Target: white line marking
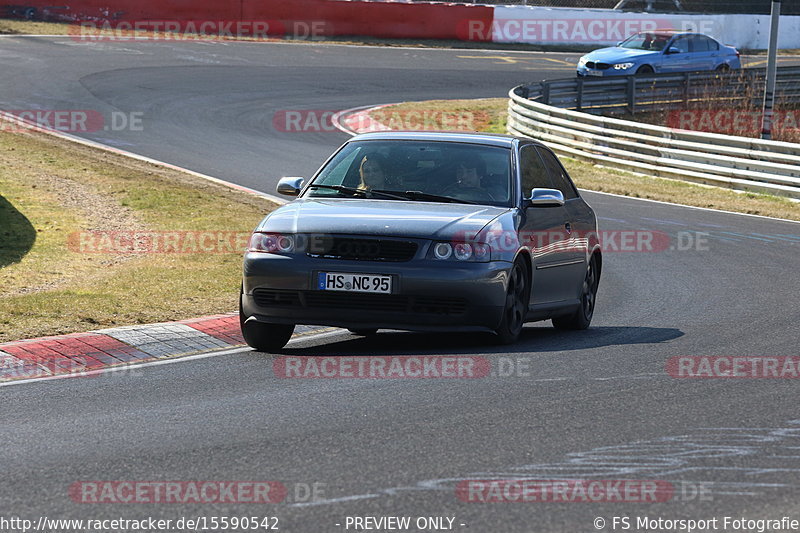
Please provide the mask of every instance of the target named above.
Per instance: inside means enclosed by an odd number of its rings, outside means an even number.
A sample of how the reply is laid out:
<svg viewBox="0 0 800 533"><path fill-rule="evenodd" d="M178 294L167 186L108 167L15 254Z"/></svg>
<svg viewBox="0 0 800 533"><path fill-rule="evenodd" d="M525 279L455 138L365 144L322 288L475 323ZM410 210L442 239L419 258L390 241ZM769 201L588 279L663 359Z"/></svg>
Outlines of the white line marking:
<svg viewBox="0 0 800 533"><path fill-rule="evenodd" d="M101 375L106 373L130 371L141 368L171 364L216 357L243 352L254 351L249 347L240 347L221 351L208 352L192 355L139 363L127 364L75 374L67 374L13 381L0 383L0 387L3 387L64 379L76 379ZM289 340L288 345L301 341L322 339L331 336L340 335L347 330L341 329L315 334L298 336Z"/></svg>
<svg viewBox="0 0 800 533"><path fill-rule="evenodd" d="M800 224L800 221L760 215L736 212L724 210L701 207L649 199L632 197L611 193L579 188L579 190L589 192L595 194L605 195L632 200L648 202L691 209L721 213L758 218Z"/></svg>

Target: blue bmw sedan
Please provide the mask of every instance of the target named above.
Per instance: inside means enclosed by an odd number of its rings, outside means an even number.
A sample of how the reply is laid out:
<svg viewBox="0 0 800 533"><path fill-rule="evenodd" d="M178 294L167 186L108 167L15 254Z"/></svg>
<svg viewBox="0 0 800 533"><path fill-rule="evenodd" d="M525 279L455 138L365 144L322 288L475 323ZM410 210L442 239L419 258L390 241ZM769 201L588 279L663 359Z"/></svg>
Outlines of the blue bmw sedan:
<svg viewBox="0 0 800 533"><path fill-rule="evenodd" d="M490 331L501 344L516 341L526 321L549 320L560 329L585 329L592 319L602 263L595 216L552 151L535 140L501 135L408 132L383 132L356 136L340 148L311 179L283 178L277 192L298 198L268 215L254 231L245 258L239 311L243 335L248 344L262 352L282 349L297 323L345 327L357 334L372 334L380 328L437 331Z"/></svg>
<svg viewBox="0 0 800 533"><path fill-rule="evenodd" d="M699 33L654 30L650 32L640 32L621 42L616 46L599 49L582 56L578 62L577 73L579 77L589 76L594 77L620 76L634 74L666 73L692 71L724 71L741 68L740 54L734 47L725 45L708 36Z"/></svg>

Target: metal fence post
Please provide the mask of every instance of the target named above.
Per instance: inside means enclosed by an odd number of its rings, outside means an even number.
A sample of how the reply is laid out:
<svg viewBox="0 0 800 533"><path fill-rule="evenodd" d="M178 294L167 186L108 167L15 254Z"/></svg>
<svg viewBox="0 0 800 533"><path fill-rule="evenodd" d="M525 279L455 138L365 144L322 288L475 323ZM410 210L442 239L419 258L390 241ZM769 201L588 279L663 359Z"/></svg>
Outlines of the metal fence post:
<svg viewBox="0 0 800 533"><path fill-rule="evenodd" d="M635 75L629 75L627 81L627 85L626 89L627 95L627 101L628 109L631 115L635 115L636 99L636 80Z"/></svg>
<svg viewBox="0 0 800 533"><path fill-rule="evenodd" d="M579 78L575 81L577 81L577 91L576 110L581 112L582 108L583 94L584 80Z"/></svg>
<svg viewBox="0 0 800 533"><path fill-rule="evenodd" d="M689 102L690 89L691 77L690 72L686 72L684 76L684 83L683 92L684 106L688 106Z"/></svg>

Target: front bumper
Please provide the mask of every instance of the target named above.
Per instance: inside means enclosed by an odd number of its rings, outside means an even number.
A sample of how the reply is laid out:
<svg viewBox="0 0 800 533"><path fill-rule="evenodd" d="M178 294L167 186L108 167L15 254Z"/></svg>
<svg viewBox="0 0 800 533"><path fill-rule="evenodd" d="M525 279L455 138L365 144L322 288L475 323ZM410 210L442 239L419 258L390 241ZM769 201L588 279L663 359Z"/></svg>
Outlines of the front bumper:
<svg viewBox="0 0 800 533"><path fill-rule="evenodd" d="M299 254L290 256L256 253L245 255L242 306L244 315L266 323L325 325L349 328L384 328L418 330L493 330L499 326L505 301L508 275L512 263L502 261L461 263L420 259L403 262L354 261L314 258ZM319 272L336 272L392 275L393 291L391 295L318 290L315 283Z"/></svg>

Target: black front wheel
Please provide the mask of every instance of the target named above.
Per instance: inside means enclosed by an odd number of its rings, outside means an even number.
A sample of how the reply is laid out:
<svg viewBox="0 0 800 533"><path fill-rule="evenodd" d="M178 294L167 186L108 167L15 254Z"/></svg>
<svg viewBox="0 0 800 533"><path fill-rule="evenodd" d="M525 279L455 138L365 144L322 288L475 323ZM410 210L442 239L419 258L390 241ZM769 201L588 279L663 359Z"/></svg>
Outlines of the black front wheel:
<svg viewBox="0 0 800 533"><path fill-rule="evenodd" d="M513 265L509 275L509 279L502 319L500 325L495 331L497 342L501 344L512 344L518 340L523 329L528 309L530 290L530 281L527 268L524 262L518 259Z"/></svg>
<svg viewBox="0 0 800 533"><path fill-rule="evenodd" d="M240 324L243 337L247 345L259 351L266 352L275 352L281 350L289 341L294 331L295 325L273 324L257 322L253 320L247 321L242 308L242 296L240 292L239 310Z"/></svg>
<svg viewBox="0 0 800 533"><path fill-rule="evenodd" d="M596 302L596 296L599 283L599 273L597 257L593 255L589 262L581 290L581 305L573 315L562 317L553 318L552 322L555 328L559 329L578 330L587 329L591 322Z"/></svg>
<svg viewBox="0 0 800 533"><path fill-rule="evenodd" d="M654 73L654 69L651 66L647 65L642 65L637 69L636 74L650 74Z"/></svg>

